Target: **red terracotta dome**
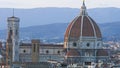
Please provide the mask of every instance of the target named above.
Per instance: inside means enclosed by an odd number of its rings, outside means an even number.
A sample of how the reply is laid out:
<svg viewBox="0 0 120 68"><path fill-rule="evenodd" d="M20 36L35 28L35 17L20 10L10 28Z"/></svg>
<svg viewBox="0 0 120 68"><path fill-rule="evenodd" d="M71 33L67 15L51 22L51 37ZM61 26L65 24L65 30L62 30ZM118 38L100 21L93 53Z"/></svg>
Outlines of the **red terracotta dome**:
<svg viewBox="0 0 120 68"><path fill-rule="evenodd" d="M101 37L101 32L98 26L94 20L90 17L88 15L86 11L86 8L84 4L83 5L81 8L81 12L80 15L75 18L68 26L65 33L65 38L64 36L66 42L68 39L69 38L74 38L79 39L81 37L90 37L101 38L102 36Z"/></svg>
<svg viewBox="0 0 120 68"><path fill-rule="evenodd" d="M80 56L80 53L75 49L70 49L66 54L67 57L76 57Z"/></svg>

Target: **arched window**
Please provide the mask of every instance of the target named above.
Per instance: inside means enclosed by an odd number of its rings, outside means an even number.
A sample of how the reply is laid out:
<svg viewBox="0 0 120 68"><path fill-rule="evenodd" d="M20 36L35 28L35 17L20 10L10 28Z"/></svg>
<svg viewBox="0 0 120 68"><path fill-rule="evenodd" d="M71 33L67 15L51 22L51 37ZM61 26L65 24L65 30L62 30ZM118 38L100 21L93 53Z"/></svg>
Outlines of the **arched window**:
<svg viewBox="0 0 120 68"><path fill-rule="evenodd" d="M60 54L60 51L56 52L59 54Z"/></svg>
<svg viewBox="0 0 120 68"><path fill-rule="evenodd" d="M97 42L97 46L100 46L99 42L98 44Z"/></svg>
<svg viewBox="0 0 120 68"><path fill-rule="evenodd" d="M73 45L75 47L78 45L74 42Z"/></svg>
<svg viewBox="0 0 120 68"><path fill-rule="evenodd" d="M47 49L46 51L47 55L49 52Z"/></svg>
<svg viewBox="0 0 120 68"><path fill-rule="evenodd" d="M23 53L26 53L26 50L23 50Z"/></svg>
<svg viewBox="0 0 120 68"><path fill-rule="evenodd" d="M12 30L10 30L10 34L12 35Z"/></svg>
<svg viewBox="0 0 120 68"><path fill-rule="evenodd" d="M89 47L90 45L90 43L86 43L88 44L85 46Z"/></svg>
<svg viewBox="0 0 120 68"><path fill-rule="evenodd" d="M35 52L36 48L36 46L37 45L33 44L33 52Z"/></svg>

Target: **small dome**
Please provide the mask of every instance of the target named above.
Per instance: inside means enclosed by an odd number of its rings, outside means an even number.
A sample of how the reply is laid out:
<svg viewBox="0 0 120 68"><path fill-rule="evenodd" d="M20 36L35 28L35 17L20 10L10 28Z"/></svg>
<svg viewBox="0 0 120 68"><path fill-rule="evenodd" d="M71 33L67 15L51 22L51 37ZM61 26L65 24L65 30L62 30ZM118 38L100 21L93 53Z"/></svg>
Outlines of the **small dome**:
<svg viewBox="0 0 120 68"><path fill-rule="evenodd" d="M96 55L99 56L108 56L108 51L104 49L101 49L97 51Z"/></svg>
<svg viewBox="0 0 120 68"><path fill-rule="evenodd" d="M66 54L67 57L75 57L80 56L80 53L75 49L70 49Z"/></svg>

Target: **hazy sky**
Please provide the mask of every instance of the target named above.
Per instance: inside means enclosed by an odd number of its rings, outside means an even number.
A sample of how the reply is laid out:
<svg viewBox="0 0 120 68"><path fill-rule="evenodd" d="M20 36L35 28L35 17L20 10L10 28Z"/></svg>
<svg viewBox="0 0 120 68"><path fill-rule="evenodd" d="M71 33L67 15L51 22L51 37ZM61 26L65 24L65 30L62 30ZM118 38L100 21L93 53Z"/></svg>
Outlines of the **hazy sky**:
<svg viewBox="0 0 120 68"><path fill-rule="evenodd" d="M0 0L0 8L31 8L46 7L67 7L76 8L80 8L81 4L82 4L82 0ZM86 0L86 4L88 8L95 8L98 7L96 8L103 7L120 7L120 0Z"/></svg>

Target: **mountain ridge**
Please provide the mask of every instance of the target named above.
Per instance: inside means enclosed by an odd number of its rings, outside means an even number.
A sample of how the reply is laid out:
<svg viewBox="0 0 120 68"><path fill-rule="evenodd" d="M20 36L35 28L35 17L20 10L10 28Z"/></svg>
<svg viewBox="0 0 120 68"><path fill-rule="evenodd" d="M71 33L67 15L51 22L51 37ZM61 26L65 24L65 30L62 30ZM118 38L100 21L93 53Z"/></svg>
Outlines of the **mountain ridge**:
<svg viewBox="0 0 120 68"><path fill-rule="evenodd" d="M54 8L48 7L50 8L41 8L25 9L15 9L15 16L19 17L20 19L20 27L25 27L29 26L42 25L56 23L68 23L73 20L76 16L80 14L80 9L74 8ZM100 8L88 9L88 14L98 23L112 22L116 21L120 21L119 19L120 17L119 11L120 13L120 8L115 8L111 7L109 8ZM5 29L7 26L7 21L6 21L8 17L12 16L13 10L9 8L1 8L0 11L0 19L1 17L0 23L1 21L0 26L1 24L0 28L2 29Z"/></svg>
<svg viewBox="0 0 120 68"><path fill-rule="evenodd" d="M64 34L66 30L69 23L51 23L53 24L42 25L32 26L21 28L20 29L20 39L23 40L40 39L42 40L40 41L47 42L63 42L64 38ZM99 24L97 23L100 28L101 32L102 32L103 40L104 41L109 41L111 40L120 41L120 30L119 32L120 27L118 26L120 26L120 22L113 22L115 23L111 22L113 23L105 23ZM0 37L1 39L5 39L7 38L7 34L6 32L8 31L4 30L0 30Z"/></svg>

